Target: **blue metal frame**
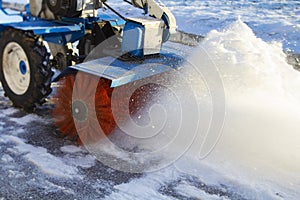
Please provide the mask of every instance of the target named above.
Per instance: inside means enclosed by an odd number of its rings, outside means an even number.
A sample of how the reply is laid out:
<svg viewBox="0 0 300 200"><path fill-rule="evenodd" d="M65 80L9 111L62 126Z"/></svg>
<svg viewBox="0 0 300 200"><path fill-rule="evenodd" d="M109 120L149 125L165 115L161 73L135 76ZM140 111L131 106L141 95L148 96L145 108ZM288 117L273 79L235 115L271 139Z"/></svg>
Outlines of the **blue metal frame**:
<svg viewBox="0 0 300 200"><path fill-rule="evenodd" d="M16 29L26 31L32 31L36 35L42 36L45 41L58 44L65 44L70 42L72 43L77 41L84 37L86 33L86 29L90 29L92 22L105 20L111 22L112 26L125 24L125 21L115 16L113 17L109 15L103 14L97 17L92 17L84 19L82 18L65 18L61 21L43 19L32 16L30 12L29 4L25 5L26 13L24 14L19 13L17 14L8 14L2 6L2 0L0 0L0 9L5 15L10 16L19 16L24 19L20 22L10 23L4 23L0 24L0 33L10 27Z"/></svg>
<svg viewBox="0 0 300 200"><path fill-rule="evenodd" d="M85 28L83 24L70 24L59 22L36 19L37 20L33 20L13 23L5 24L0 25L6 27L11 27L19 30L28 31L32 31L35 35L39 35L43 37L45 41L46 41L59 44L65 44L69 42L74 42L78 40L84 36L85 34Z"/></svg>
<svg viewBox="0 0 300 200"><path fill-rule="evenodd" d="M61 73L55 80L67 73L72 73L77 70L108 79L112 81L111 87L116 87L135 81L148 77L150 77L171 70L177 69L184 60L171 51L166 52L157 57L144 58L142 64L139 62L124 62L111 57L107 57L88 62L82 63L77 65L71 66ZM72 43L81 39L86 35L86 30L91 28L93 22L102 21L109 21L112 26L121 25L125 24L127 22L119 17L105 14L102 14L97 17L85 18L64 18L60 21L43 19L32 16L30 12L29 5L26 5L26 14L8 14L2 6L2 0L0 0L0 10L7 15L18 15L23 19L21 22L5 23L0 24L0 33L10 27L20 30L28 31L32 31L34 34L42 36L44 40L49 42L63 45L69 42ZM21 69L24 65L20 66Z"/></svg>

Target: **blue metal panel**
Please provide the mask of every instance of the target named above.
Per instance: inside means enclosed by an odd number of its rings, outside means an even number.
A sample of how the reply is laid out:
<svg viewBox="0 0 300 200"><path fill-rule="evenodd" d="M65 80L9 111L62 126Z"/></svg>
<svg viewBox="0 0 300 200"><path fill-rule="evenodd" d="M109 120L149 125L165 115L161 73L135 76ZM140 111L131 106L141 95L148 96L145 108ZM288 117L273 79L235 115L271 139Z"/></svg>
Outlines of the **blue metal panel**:
<svg viewBox="0 0 300 200"><path fill-rule="evenodd" d="M122 53L129 53L134 56L142 58L144 55L144 37L145 27L141 24L136 22L130 21L126 23L126 24L123 31L122 46Z"/></svg>
<svg viewBox="0 0 300 200"><path fill-rule="evenodd" d="M125 62L112 57L108 57L102 58L95 60L72 66L70 68L108 79L112 81L111 87L117 87L122 85L149 77L163 73L178 68L183 61L183 59L179 57L174 54L170 53L171 54L163 54L156 58L152 57L148 59L146 59L142 62Z"/></svg>
<svg viewBox="0 0 300 200"><path fill-rule="evenodd" d="M85 31L84 26L83 24L72 24L60 22L43 20L36 20L32 21L27 21L14 23L4 24L2 25L12 27L16 29L27 31L33 31L34 34L43 36L44 40L55 43L60 44L65 44L68 42L74 42L81 38L85 35Z"/></svg>
<svg viewBox="0 0 300 200"><path fill-rule="evenodd" d="M69 42L73 43L74 42L82 38L85 34L82 32L68 32L64 33L59 33L45 34L44 33L43 38L45 41L57 44L67 44Z"/></svg>
<svg viewBox="0 0 300 200"><path fill-rule="evenodd" d="M39 20L41 21L29 21L14 23L10 23L9 26L19 29L27 31L31 30L34 31L35 34L43 35L44 34L54 33L71 32L78 31L82 31L82 26L75 24L68 24L60 23L53 21Z"/></svg>

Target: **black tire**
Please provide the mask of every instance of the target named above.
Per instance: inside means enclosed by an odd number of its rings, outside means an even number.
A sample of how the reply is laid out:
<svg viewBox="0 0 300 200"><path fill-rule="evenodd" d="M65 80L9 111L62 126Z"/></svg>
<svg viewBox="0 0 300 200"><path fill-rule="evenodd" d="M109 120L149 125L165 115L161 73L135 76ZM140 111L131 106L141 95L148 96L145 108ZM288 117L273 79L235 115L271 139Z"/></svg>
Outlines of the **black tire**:
<svg viewBox="0 0 300 200"><path fill-rule="evenodd" d="M53 73L49 64L49 54L42 41L40 41L38 37L33 35L32 33L19 31L14 29L8 29L4 31L0 40L0 79L6 96L12 101L14 106L18 107L30 112L34 110L38 104L39 105L45 102L46 97L51 93L51 80Z"/></svg>

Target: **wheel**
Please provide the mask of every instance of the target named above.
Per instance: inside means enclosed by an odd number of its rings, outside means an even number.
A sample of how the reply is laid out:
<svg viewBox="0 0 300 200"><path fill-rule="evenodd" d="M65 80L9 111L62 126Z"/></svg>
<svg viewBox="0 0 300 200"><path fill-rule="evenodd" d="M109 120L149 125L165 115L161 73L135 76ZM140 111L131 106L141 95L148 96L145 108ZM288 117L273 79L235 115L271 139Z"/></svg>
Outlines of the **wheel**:
<svg viewBox="0 0 300 200"><path fill-rule="evenodd" d="M62 71L67 68L67 67L72 65L71 57L72 51L72 49L71 49L70 50L68 45L61 45L52 43L48 43L49 48L51 53L53 57L50 63L51 63L51 68L53 69L57 69L61 71ZM70 48L73 48L72 47L70 44Z"/></svg>
<svg viewBox="0 0 300 200"><path fill-rule="evenodd" d="M55 126L59 129L59 133L64 137L66 136L73 140L75 140L80 144L92 144L97 142L102 139L105 135L108 135L118 128L117 122L124 125L129 118L133 119L136 123L141 125L149 122L150 118L142 113L148 105L148 100L151 100L156 93L158 93L159 87L155 84L150 84L144 85L135 90L129 98L124 98L132 85L121 86L121 94L119 94L117 99L113 99L115 108L113 114L112 103L112 96L114 89L109 87L111 83L109 80L90 75L82 72L78 72L77 75L73 74L62 78L54 96L55 107L52 113L54 120ZM129 110L129 115L125 113Z"/></svg>
<svg viewBox="0 0 300 200"><path fill-rule="evenodd" d="M49 64L48 66L49 59L49 55L43 43L35 36L29 33L25 33L21 31L12 29L9 29L3 32L0 42L0 79L6 96L13 102L14 106L22 108L27 111L32 111L36 106L45 102L45 98L51 93L51 78L53 74Z"/></svg>

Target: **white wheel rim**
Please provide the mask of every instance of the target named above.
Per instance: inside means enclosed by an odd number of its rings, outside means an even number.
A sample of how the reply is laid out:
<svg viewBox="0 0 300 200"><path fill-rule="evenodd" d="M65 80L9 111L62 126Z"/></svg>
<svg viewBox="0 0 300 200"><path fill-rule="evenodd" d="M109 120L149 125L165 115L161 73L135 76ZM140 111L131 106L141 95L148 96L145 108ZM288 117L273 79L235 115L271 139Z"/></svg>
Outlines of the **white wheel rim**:
<svg viewBox="0 0 300 200"><path fill-rule="evenodd" d="M13 92L18 95L20 95L24 94L27 90L29 86L30 82L30 71L29 62L26 54L22 47L19 44L15 42L11 42L6 45L6 46L3 53L3 57L2 64L4 77L8 86L12 92Z"/></svg>

